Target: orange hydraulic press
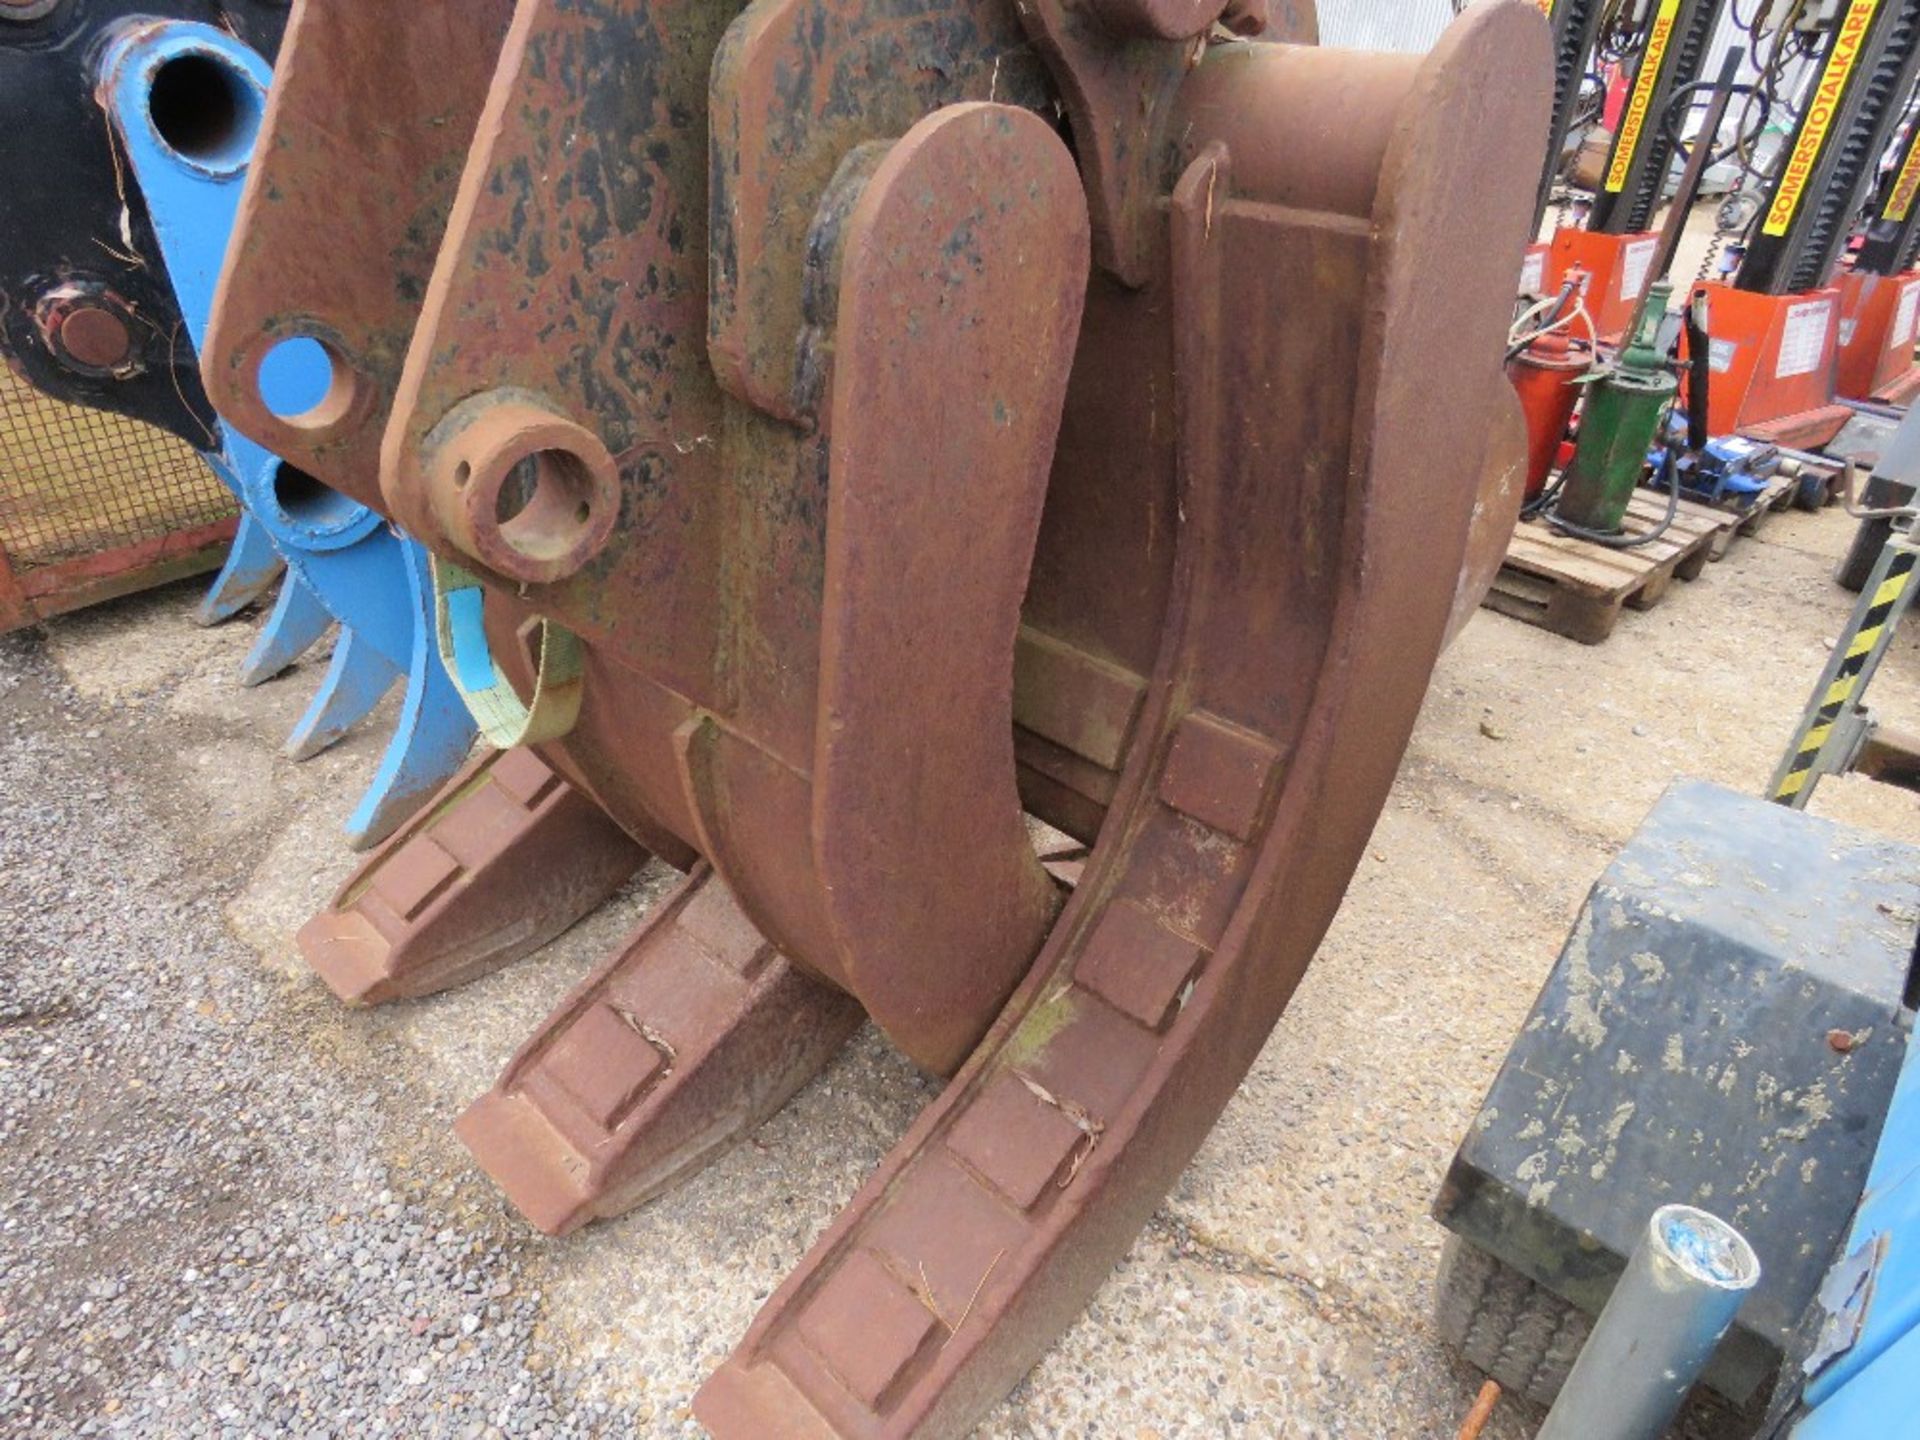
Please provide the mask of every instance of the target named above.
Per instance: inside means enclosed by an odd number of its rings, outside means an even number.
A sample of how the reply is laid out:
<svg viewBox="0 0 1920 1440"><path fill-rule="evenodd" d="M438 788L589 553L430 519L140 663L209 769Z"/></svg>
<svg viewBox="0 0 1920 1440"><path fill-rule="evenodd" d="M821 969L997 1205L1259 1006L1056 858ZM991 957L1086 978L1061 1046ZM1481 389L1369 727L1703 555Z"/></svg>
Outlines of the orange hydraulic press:
<svg viewBox="0 0 1920 1440"><path fill-rule="evenodd" d="M1836 401L1836 365L1842 331L1843 291L1834 284L1835 269L1859 202L1920 69L1920 7L1891 0L1849 0L1824 26L1813 86L1747 242L1745 255L1731 283L1705 282L1694 291L1709 295L1712 349L1709 430L1715 435L1745 434L1804 449L1818 449L1831 442L1854 412Z"/></svg>
<svg viewBox="0 0 1920 1440"><path fill-rule="evenodd" d="M1920 322L1920 206L1920 106L1909 107L1907 128L1897 162L1882 176L1853 266L1839 278L1842 302L1836 386L1838 396L1905 406L1920 389L1920 368L1913 363Z"/></svg>
<svg viewBox="0 0 1920 1440"><path fill-rule="evenodd" d="M1653 276L1661 241L1651 228L1675 158L1675 145L1662 117L1698 76L1724 7L1723 0L1650 0L1637 69L1585 228L1562 227L1554 236L1546 260L1543 291L1557 290L1569 269L1578 264L1592 275L1586 303L1602 340L1619 339ZM1570 47L1581 42L1578 10L1604 8L1577 0L1555 0L1555 18L1555 42ZM1590 45L1595 17L1586 16L1584 35Z"/></svg>

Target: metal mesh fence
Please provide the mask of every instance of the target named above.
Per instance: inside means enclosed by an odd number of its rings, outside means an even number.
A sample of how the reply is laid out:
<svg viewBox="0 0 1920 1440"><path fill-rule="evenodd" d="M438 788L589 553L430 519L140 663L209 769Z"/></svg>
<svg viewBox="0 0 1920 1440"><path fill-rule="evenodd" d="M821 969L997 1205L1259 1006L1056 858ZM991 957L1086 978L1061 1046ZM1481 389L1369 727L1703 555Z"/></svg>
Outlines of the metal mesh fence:
<svg viewBox="0 0 1920 1440"><path fill-rule="evenodd" d="M0 363L0 545L17 573L219 522L238 513L233 498L192 448L165 432L128 419L59 402L40 395Z"/></svg>

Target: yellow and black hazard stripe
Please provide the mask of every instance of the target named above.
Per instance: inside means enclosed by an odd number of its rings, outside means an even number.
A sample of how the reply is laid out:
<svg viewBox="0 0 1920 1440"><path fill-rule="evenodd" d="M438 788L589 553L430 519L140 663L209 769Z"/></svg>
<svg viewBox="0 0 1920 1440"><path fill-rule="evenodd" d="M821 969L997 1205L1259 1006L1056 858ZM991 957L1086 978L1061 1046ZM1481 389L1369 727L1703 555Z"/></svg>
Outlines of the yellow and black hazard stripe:
<svg viewBox="0 0 1920 1440"><path fill-rule="evenodd" d="M1777 802L1790 803L1805 787L1837 721L1854 696L1862 674L1880 643L1920 560L1920 552L1902 547L1892 555L1889 567L1822 698L1810 728L1806 731L1772 798Z"/></svg>

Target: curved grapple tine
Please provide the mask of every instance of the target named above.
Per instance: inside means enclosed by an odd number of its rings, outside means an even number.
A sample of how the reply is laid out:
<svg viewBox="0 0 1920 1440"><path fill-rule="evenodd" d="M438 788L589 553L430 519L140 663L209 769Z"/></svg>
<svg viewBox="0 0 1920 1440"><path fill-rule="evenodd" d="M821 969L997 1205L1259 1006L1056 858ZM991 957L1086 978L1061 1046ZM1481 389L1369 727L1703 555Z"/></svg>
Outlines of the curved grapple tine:
<svg viewBox="0 0 1920 1440"><path fill-rule="evenodd" d="M1491 430L1507 418L1496 361L1545 122L1543 87L1515 79L1545 72L1540 27L1519 5L1472 10L1423 62L1279 46L1217 51L1193 74L1179 116L1186 165L1173 191L1164 272L1137 301L1171 306L1180 521L1172 592L1128 759L1090 865L1049 945L986 1040L762 1311L739 1349L697 1396L696 1413L718 1437L963 1435L986 1403L1011 1388L1097 1287L1187 1163L1258 1054L1331 921L1388 791L1442 645L1470 545ZM1083 352L1075 384L1124 389L1118 358ZM1273 135L1340 134L1344 155L1272 144ZM1262 376L1259 405L1246 404L1235 376Z"/></svg>
<svg viewBox="0 0 1920 1440"><path fill-rule="evenodd" d="M449 677L433 638L431 579L426 551L412 541L400 542L408 594L405 602L413 617L401 712L377 773L345 826L351 844L358 850L383 841L458 771L472 746L475 727L465 701Z"/></svg>
<svg viewBox="0 0 1920 1440"><path fill-rule="evenodd" d="M304 761L321 753L343 739L349 730L374 709L398 676L396 671L375 648L363 641L350 626L341 625L325 673L308 706L285 743L284 752L291 760Z"/></svg>
<svg viewBox="0 0 1920 1440"><path fill-rule="evenodd" d="M240 669L240 683L246 687L255 687L285 672L327 633L336 621L298 572L288 572L275 601Z"/></svg>
<svg viewBox="0 0 1920 1440"><path fill-rule="evenodd" d="M195 622L204 628L223 623L264 598L284 571L284 563L264 528L248 513L243 511L224 564L195 610Z"/></svg>

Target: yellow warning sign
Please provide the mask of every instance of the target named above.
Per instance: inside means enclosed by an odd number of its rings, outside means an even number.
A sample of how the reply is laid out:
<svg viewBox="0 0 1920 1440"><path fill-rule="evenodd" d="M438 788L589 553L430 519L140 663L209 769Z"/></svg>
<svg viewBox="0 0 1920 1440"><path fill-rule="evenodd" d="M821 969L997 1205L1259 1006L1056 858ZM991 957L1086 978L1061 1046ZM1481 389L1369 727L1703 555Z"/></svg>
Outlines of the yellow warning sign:
<svg viewBox="0 0 1920 1440"><path fill-rule="evenodd" d="M1849 78L1861 54L1865 37L1879 0L1853 0L1835 38L1815 92L1810 99L1793 151L1781 175L1762 233L1773 237L1787 234L1813 170L1838 113Z"/></svg>
<svg viewBox="0 0 1920 1440"><path fill-rule="evenodd" d="M1671 41L1680 0L1661 0L1636 77L1635 85L1622 119L1605 183L1607 193L1621 193L1625 188L1637 148L1645 129L1654 92L1665 56Z"/></svg>
<svg viewBox="0 0 1920 1440"><path fill-rule="evenodd" d="M1542 14L1550 18L1552 14L1556 0L1535 0L1536 6Z"/></svg>
<svg viewBox="0 0 1920 1440"><path fill-rule="evenodd" d="M1884 218L1895 223L1904 223L1912 208L1916 193L1920 193L1920 123L1917 123L1901 170L1890 195Z"/></svg>

